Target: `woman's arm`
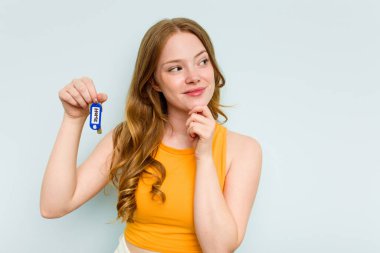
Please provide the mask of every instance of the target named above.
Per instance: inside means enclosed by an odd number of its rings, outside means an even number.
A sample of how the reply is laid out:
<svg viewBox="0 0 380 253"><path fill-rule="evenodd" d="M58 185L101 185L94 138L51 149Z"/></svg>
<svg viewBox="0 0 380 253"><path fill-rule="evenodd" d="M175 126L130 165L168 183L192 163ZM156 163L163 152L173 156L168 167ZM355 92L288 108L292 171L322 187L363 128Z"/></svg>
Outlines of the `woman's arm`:
<svg viewBox="0 0 380 253"><path fill-rule="evenodd" d="M40 211L42 216L46 218L57 218L63 216L77 208L101 190L108 183L108 175L107 171L109 164L106 160L112 151L112 132L108 133L98 145L94 151L84 163L77 170L77 157L80 138L84 123L87 118L71 118L65 115L64 117L45 171L41 189L40 202Z"/></svg>
<svg viewBox="0 0 380 253"><path fill-rule="evenodd" d="M251 210L257 191L261 170L262 157L260 144L252 138L243 136L237 141L236 150L233 161L226 177L224 192L221 191L214 163L211 156L207 158L197 160L197 165L195 189L194 204L194 217L197 236L203 251L207 253L210 252L227 253L234 252L240 245L243 239Z"/></svg>
<svg viewBox="0 0 380 253"><path fill-rule="evenodd" d="M211 158L201 160L197 160L197 165L194 200L194 214L195 228L198 240L204 253L210 253L214 252L223 253L230 253L235 249L238 236L237 225L224 199L220 186L213 159Z"/></svg>
<svg viewBox="0 0 380 253"><path fill-rule="evenodd" d="M79 142L82 130L86 117L74 119L64 115L62 123L46 168L41 189L40 204L40 210L43 217L48 218L63 216L67 208L67 206L75 190L76 184L76 165Z"/></svg>
<svg viewBox="0 0 380 253"><path fill-rule="evenodd" d="M211 112L207 105L198 105L189 111L190 117L186 120L187 133L193 138L193 146L195 147L196 167L194 202L194 215L195 231L202 249L206 253L210 252L227 253L233 252L242 242L252 206L255 198L261 173L262 153L260 144L253 138L238 134L233 134L233 138L228 138L228 144L232 159L230 167L226 176L224 187L224 192L221 191L212 155L213 152L212 147L215 128L215 121Z"/></svg>

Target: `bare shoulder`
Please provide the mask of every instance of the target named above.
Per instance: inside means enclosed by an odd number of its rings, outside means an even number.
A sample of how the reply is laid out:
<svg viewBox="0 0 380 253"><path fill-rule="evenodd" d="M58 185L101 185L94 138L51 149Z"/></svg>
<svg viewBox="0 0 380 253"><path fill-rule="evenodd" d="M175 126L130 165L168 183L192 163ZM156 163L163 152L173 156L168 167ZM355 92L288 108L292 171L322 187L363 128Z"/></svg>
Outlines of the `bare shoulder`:
<svg viewBox="0 0 380 253"><path fill-rule="evenodd" d="M231 149L232 153L239 153L243 150L243 146L245 151L245 149L260 151L261 149L261 145L257 139L253 137L235 132L230 130L227 130L227 142L228 142Z"/></svg>
<svg viewBox="0 0 380 253"><path fill-rule="evenodd" d="M228 129L227 132L227 161L228 159L227 173L234 160L238 160L247 157L253 157L253 155L261 158L262 150L260 142L255 138L247 135L232 131Z"/></svg>

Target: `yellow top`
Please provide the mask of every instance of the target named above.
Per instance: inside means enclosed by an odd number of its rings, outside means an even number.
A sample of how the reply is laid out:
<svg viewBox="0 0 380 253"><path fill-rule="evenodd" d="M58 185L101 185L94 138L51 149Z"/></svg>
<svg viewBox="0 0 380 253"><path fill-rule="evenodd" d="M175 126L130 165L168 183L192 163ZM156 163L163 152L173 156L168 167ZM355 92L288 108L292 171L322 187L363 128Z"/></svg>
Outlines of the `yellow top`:
<svg viewBox="0 0 380 253"><path fill-rule="evenodd" d="M165 253L197 253L202 252L195 233L194 221L193 216L196 163L193 148L179 149L167 146L161 142L155 158L163 164L166 170L166 177L161 187L166 196L166 200L164 204L159 200L152 200L150 192L152 183L157 179L145 173L139 181L135 194L137 207L134 215L135 223L127 223L124 233L125 239L132 244L144 249ZM213 139L213 158L217 173L222 192L224 188L226 157L226 128L217 122L216 123ZM152 172L156 171L149 167L148 171Z"/></svg>

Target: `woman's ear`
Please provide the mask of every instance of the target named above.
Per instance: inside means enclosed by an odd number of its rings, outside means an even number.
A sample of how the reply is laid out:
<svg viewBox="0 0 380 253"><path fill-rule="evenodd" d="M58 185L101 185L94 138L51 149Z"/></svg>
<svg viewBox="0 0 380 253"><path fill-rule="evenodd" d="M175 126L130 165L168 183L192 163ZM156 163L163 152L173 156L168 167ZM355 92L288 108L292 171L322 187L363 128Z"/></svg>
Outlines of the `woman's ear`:
<svg viewBox="0 0 380 253"><path fill-rule="evenodd" d="M155 81L154 79L151 79L150 83L153 89L157 91L158 92L162 92L162 91L159 86Z"/></svg>

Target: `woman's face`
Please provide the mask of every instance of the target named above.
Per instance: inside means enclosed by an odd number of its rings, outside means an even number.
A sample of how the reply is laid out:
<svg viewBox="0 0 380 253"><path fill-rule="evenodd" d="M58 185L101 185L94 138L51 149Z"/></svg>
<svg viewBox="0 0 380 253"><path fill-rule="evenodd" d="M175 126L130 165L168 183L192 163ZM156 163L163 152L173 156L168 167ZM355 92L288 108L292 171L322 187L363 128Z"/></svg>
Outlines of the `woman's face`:
<svg viewBox="0 0 380 253"><path fill-rule="evenodd" d="M176 33L169 38L161 53L155 73L155 79L158 83L152 85L155 90L162 92L167 101L169 113L173 108L188 112L195 106L200 105L207 105L211 99L213 95L215 87L214 70L205 48L200 40L193 34L185 32ZM199 89L201 88L205 89L201 92L195 93L185 93L190 90Z"/></svg>

